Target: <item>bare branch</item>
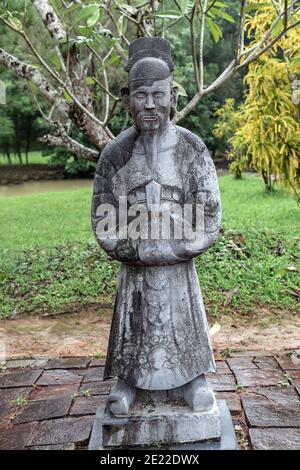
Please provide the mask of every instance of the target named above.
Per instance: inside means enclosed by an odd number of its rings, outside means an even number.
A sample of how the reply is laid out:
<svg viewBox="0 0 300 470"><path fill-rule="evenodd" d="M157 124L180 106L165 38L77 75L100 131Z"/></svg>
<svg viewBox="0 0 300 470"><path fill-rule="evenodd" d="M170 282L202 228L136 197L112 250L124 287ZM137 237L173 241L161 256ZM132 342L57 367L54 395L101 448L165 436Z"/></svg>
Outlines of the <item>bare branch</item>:
<svg viewBox="0 0 300 470"><path fill-rule="evenodd" d="M61 83L64 88L73 100L74 104L70 105L70 117L85 135L99 148L101 148L105 139L101 127L110 139L113 136L107 127L94 115L92 102L89 89L85 79L88 67L84 68L81 63L79 53L74 46L70 50L68 47L67 64L67 84ZM44 23L50 34L56 40L68 40L65 30L61 22L48 0L34 0L35 7L42 18ZM49 69L48 64L44 63L39 55L24 33L25 40L33 52L40 61L55 78L60 81L60 77L55 73ZM107 116L108 110L104 116Z"/></svg>
<svg viewBox="0 0 300 470"><path fill-rule="evenodd" d="M66 74L67 72L66 66L60 49L56 44L55 49L60 61L61 67L64 73Z"/></svg>
<svg viewBox="0 0 300 470"><path fill-rule="evenodd" d="M275 0L271 0L273 6L276 11L277 15L281 14L280 13L280 10L279 10L277 5L276 4Z"/></svg>
<svg viewBox="0 0 300 470"><path fill-rule="evenodd" d="M178 1L176 0L174 0L174 2L180 11L182 12L181 7ZM184 12L183 16L185 19L190 20L189 16L185 13ZM197 5L198 1L198 0L195 2Z"/></svg>
<svg viewBox="0 0 300 470"><path fill-rule="evenodd" d="M237 40L236 52L235 56L238 61L239 59L244 50L244 44L245 24L245 9L247 5L247 0L241 0L238 31Z"/></svg>
<svg viewBox="0 0 300 470"><path fill-rule="evenodd" d="M217 89L230 78L231 78L234 73L236 72L237 68L237 64L235 58L214 82L209 86L205 89L204 88L203 93L202 97L203 97L216 90Z"/></svg>
<svg viewBox="0 0 300 470"><path fill-rule="evenodd" d="M287 29L288 25L288 1L286 0L284 0L284 29Z"/></svg>
<svg viewBox="0 0 300 470"><path fill-rule="evenodd" d="M217 0L213 0L210 6L207 6L209 7L205 10L205 14L207 14L211 8L213 8Z"/></svg>
<svg viewBox="0 0 300 470"><path fill-rule="evenodd" d="M75 46L72 46L69 51L70 55L70 71L69 73L72 84L73 94L77 100L70 104L70 116L73 122L75 122L79 129L95 144L97 148L102 148L104 140L106 143L108 141L107 137L113 138L113 134L109 130L104 124L104 122L90 118L94 116L93 103L83 70L83 66L80 61L79 52ZM105 129L107 136L101 132L101 129ZM98 124L100 124L101 128L100 129Z"/></svg>
<svg viewBox="0 0 300 470"><path fill-rule="evenodd" d="M118 8L123 15L125 17L129 20L135 24L139 26L139 21L138 21L127 13L126 10L123 9L122 6L118 5L117 4Z"/></svg>
<svg viewBox="0 0 300 470"><path fill-rule="evenodd" d="M114 48L112 47L108 52L104 58L103 57L103 62L104 62L108 59L112 52L113 52Z"/></svg>
<svg viewBox="0 0 300 470"><path fill-rule="evenodd" d="M105 124L107 124L113 116L114 116L117 105L120 101L120 99L116 100L115 100L110 111Z"/></svg>
<svg viewBox="0 0 300 470"><path fill-rule="evenodd" d="M41 115L45 120L45 121L50 123L51 121L51 116L53 112L53 106L51 109L49 115L49 117L44 113L38 100L37 97L32 88L31 83L28 79L27 81L27 84L30 92L34 100L39 111Z"/></svg>
<svg viewBox="0 0 300 470"><path fill-rule="evenodd" d="M60 20L56 14L54 10L47 0L33 0L33 4L40 15L44 23L50 34L54 39L58 41L66 38L66 33L64 28Z"/></svg>
<svg viewBox="0 0 300 470"><path fill-rule="evenodd" d="M77 97L77 92L80 92L83 98L84 94L82 88L82 77L80 77L81 87L77 86L76 81L77 80L76 73L74 67L70 66L70 76L72 84L73 90L72 92L69 88L60 77L60 76L56 74L40 55L35 48L24 31L20 33L24 38L29 47L39 61L44 67L60 84L62 86L73 101L73 109L75 109L75 104L81 111L81 115L86 114L88 118L101 127L105 132L110 139L114 137L110 130L95 116L91 110L87 109ZM103 138L105 137L100 135L99 130L93 134L99 142L101 148ZM74 53L71 57L73 58L73 66L74 64L74 57L76 53L76 48L73 47L72 49ZM77 60L77 65L81 64ZM97 146L96 142L92 140ZM71 76L71 71L72 73L73 76ZM85 132L82 128L80 129ZM90 134L89 138L92 136Z"/></svg>
<svg viewBox="0 0 300 470"><path fill-rule="evenodd" d="M206 12L208 0L204 0L204 3L202 8L201 19L200 39L199 48L199 69L200 83L199 90L202 91L204 86L204 38L205 28Z"/></svg>
<svg viewBox="0 0 300 470"><path fill-rule="evenodd" d="M96 84L109 96L115 101L119 101L121 99L119 98L114 96L109 90L109 89L104 86L96 77L92 77Z"/></svg>
<svg viewBox="0 0 300 470"><path fill-rule="evenodd" d="M93 162L97 162L99 156L99 152L88 148L79 143L70 137L69 136L65 137L60 136L56 136L52 134L48 134L38 139L40 142L46 145L56 147L63 147L71 153L85 160Z"/></svg>
<svg viewBox="0 0 300 470"><path fill-rule="evenodd" d="M58 41L66 39L66 31L57 15L52 7L47 0L33 0L33 4L41 17L50 35L54 40ZM66 68L63 56L62 55L60 49L56 44L55 49L60 60L62 69L66 74Z"/></svg>
<svg viewBox="0 0 300 470"><path fill-rule="evenodd" d="M235 73L236 69L236 62L234 59L223 72L210 86L203 90L198 92L180 112L177 112L174 120L176 123L185 118L198 103L203 97L214 91L220 87L224 83Z"/></svg>
<svg viewBox="0 0 300 470"><path fill-rule="evenodd" d="M178 122L187 116L203 97L216 90L224 83L233 76L235 72L246 66L261 56L265 52L271 48L284 35L291 29L297 27L300 23L300 19L286 28L285 28L263 47L262 47L271 36L273 30L277 23L284 15L284 11L278 15L263 38L258 43L246 50L242 51L241 48L242 43L240 42L237 50L240 50L240 54L236 55L234 59L216 80L206 88L201 88L187 104L182 110L176 113L174 121ZM294 7L296 0L294 0L289 6L289 12ZM247 58L241 63L239 63L241 58L246 55L249 54ZM200 66L203 62L203 55L200 61ZM201 77L201 68L200 70L200 79ZM244 4L243 9L244 11L245 6ZM201 40L200 42L200 49L201 47Z"/></svg>
<svg viewBox="0 0 300 470"><path fill-rule="evenodd" d="M104 92L111 97L114 101L119 100L119 98L115 97L110 91L108 86L108 82L106 80L106 85L103 85L96 77L92 77L93 79ZM87 46L90 51L94 54L99 61L102 67L104 66L104 62L106 61L109 56L113 48L112 48L103 60L97 51L90 46Z"/></svg>
<svg viewBox="0 0 300 470"><path fill-rule="evenodd" d="M164 37L164 35L165 31L171 28L184 19L182 18L184 17L180 17L166 25L163 25L162 29L161 29L157 32L157 36L161 36ZM187 19L190 21L190 18Z"/></svg>
<svg viewBox="0 0 300 470"><path fill-rule="evenodd" d="M129 41L123 33L119 33L117 24L114 17L109 9L108 8L107 12L112 22L113 23L118 36L123 39L127 46L129 46L130 42Z"/></svg>
<svg viewBox="0 0 300 470"><path fill-rule="evenodd" d="M265 42L270 38L275 27L282 18L284 14L283 10L281 13L277 15L275 19L273 21L269 29L260 41L256 44L247 49L242 52L241 57L250 53L254 53L252 54L255 55L255 52L261 47L262 47ZM289 9L289 11L291 11L293 7L297 2L297 0L295 0L290 4ZM289 30L292 27L288 27ZM284 31L285 27L283 30Z"/></svg>
<svg viewBox="0 0 300 470"><path fill-rule="evenodd" d="M21 61L7 52L0 48L0 63L4 65L12 71L21 78L24 78L32 82L36 85L40 92L46 99L49 103L55 106L60 114L65 120L69 111L69 106L65 100L61 97L59 93L45 78L38 69Z"/></svg>
<svg viewBox="0 0 300 470"><path fill-rule="evenodd" d="M25 31L17 29L6 20L2 18L5 24L23 37L26 43L34 55L47 71L61 86L67 93L73 102L68 106L68 115L81 131L94 143L97 148L101 149L108 140L114 137L108 127L95 116L93 112L92 101L90 97L89 90L84 76L77 77L77 69L82 67L76 52L76 48L72 47L72 54L70 70L70 76L72 84L72 90L67 76L67 83L51 68L38 52L28 37ZM68 50L68 57L70 53Z"/></svg>
<svg viewBox="0 0 300 470"><path fill-rule="evenodd" d="M49 146L62 147L66 149L71 153L79 157L92 162L96 162L99 156L99 152L84 146L70 137L62 125L56 121L54 122L55 130L52 134L48 134L44 136L39 139L40 142Z"/></svg>
<svg viewBox="0 0 300 470"><path fill-rule="evenodd" d="M109 96L106 92L105 95L105 112L103 120L104 123L107 122L108 117L109 113ZM104 83L106 88L108 91L108 83L107 74L105 68L103 69L103 73Z"/></svg>
<svg viewBox="0 0 300 470"><path fill-rule="evenodd" d="M199 92L201 88L200 80L199 69L197 61L196 46L195 30L195 26L194 22L195 20L195 16L197 5L197 1L192 8L191 16L189 20L190 24L191 43L192 53L193 66L197 85Z"/></svg>
<svg viewBox="0 0 300 470"><path fill-rule="evenodd" d="M260 49L259 48L257 53L255 49L256 54L252 53L245 61L236 68L236 70L238 70L243 67L256 60L257 59L268 50L276 43L278 42L281 37L285 35L288 31L296 27L300 24L300 20L298 20L291 25L284 29L277 35L273 38L273 40L268 43L264 48Z"/></svg>

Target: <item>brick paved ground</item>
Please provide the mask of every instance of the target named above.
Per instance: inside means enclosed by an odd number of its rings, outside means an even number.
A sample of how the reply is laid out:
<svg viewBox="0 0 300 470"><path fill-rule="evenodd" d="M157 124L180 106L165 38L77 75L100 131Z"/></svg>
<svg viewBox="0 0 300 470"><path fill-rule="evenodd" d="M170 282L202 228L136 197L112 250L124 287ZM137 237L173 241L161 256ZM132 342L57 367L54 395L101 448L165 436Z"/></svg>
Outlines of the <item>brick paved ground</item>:
<svg viewBox="0 0 300 470"><path fill-rule="evenodd" d="M71 358L20 360L8 360L0 375L0 449L87 449L92 425L97 406L105 400L114 381L103 382L103 360L81 357ZM233 419L240 447L244 449L300 449L300 358L295 353L276 357L264 352L251 355L235 353L225 361L217 361L217 374L208 374L207 378L219 398L227 400Z"/></svg>

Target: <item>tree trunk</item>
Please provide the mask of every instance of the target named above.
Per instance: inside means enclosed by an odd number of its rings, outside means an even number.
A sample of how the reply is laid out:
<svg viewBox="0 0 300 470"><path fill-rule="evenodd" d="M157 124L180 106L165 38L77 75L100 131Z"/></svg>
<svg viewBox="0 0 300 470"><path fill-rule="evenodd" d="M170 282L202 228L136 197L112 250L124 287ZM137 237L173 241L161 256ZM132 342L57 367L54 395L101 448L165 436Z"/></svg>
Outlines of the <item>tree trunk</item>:
<svg viewBox="0 0 300 470"><path fill-rule="evenodd" d="M5 153L7 157L8 161L8 164L11 165L12 163L11 159L10 152L9 144L5 146Z"/></svg>
<svg viewBox="0 0 300 470"><path fill-rule="evenodd" d="M235 171L235 179L239 180L242 179L242 173L240 169L238 167Z"/></svg>
<svg viewBox="0 0 300 470"><path fill-rule="evenodd" d="M25 157L26 155L26 165L30 164L29 163L28 158L28 154L30 150L31 137L32 131L32 121L33 117L31 116L29 116L27 121L26 138Z"/></svg>
<svg viewBox="0 0 300 470"><path fill-rule="evenodd" d="M21 142L20 143L19 122L19 117L17 113L15 111L12 116L12 120L14 128L15 140L14 138L15 155L18 157L20 165L21 164L23 164L20 146Z"/></svg>
<svg viewBox="0 0 300 470"><path fill-rule="evenodd" d="M272 186L272 182L271 175L266 172L268 171L263 170L262 172L262 176L264 181L267 192L271 192L273 188Z"/></svg>
<svg viewBox="0 0 300 470"><path fill-rule="evenodd" d="M19 148L18 147L17 154L19 161L20 164L23 165L23 162L21 153Z"/></svg>

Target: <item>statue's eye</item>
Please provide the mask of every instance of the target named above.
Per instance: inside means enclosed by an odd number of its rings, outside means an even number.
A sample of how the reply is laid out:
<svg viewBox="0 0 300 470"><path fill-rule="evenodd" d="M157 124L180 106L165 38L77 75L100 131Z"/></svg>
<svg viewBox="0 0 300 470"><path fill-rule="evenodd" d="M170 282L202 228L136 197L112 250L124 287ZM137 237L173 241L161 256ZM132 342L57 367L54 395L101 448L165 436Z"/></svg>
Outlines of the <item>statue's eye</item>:
<svg viewBox="0 0 300 470"><path fill-rule="evenodd" d="M134 96L138 99L142 99L146 96L142 93L138 93Z"/></svg>
<svg viewBox="0 0 300 470"><path fill-rule="evenodd" d="M165 94L161 92L157 92L154 94L155 98L162 98L164 95Z"/></svg>

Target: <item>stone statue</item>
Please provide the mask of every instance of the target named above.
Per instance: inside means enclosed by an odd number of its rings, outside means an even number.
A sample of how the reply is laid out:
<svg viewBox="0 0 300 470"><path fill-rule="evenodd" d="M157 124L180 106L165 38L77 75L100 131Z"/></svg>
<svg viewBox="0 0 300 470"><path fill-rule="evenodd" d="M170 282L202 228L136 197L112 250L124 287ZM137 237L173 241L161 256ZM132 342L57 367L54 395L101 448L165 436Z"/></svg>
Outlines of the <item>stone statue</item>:
<svg viewBox="0 0 300 470"><path fill-rule="evenodd" d="M118 377L118 384L108 397L108 411L115 417L128 416L136 398L142 391L158 398L162 392L179 396L192 413L206 412L216 405L213 393L206 383L204 373L216 371L204 307L193 258L205 252L213 242L219 232L221 213L219 189L214 165L206 146L198 136L172 123L177 101L177 88L173 86L172 77L173 65L168 41L161 38L139 38L130 45L128 65L124 68L128 73L128 86L122 89L123 106L130 111L134 125L120 134L105 147L98 162L94 184L92 211L92 226L99 244L112 258L121 262L120 279L113 317L104 378ZM173 224L170 237L151 237L150 228L155 229L149 218L145 223L144 233L137 237L124 236L124 207L128 217L125 230L133 219L136 207L145 215L163 210L169 214ZM174 237L177 213L171 209L176 206L194 208L197 204L202 207L203 225L194 238ZM113 234L108 227L116 219L116 228ZM108 218L109 207L114 207L115 216ZM195 228L195 214L193 213L189 228ZM120 201L126 202L121 211Z"/></svg>

